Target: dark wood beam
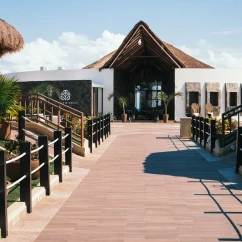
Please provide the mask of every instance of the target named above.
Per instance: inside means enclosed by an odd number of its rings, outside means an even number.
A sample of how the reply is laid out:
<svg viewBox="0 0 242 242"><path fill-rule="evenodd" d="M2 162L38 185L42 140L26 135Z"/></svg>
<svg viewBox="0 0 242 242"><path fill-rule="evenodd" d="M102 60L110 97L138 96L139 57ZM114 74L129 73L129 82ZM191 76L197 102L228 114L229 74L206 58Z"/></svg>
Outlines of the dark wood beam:
<svg viewBox="0 0 242 242"><path fill-rule="evenodd" d="M130 56L130 58L162 58L159 56L136 56L132 55L134 56Z"/></svg>

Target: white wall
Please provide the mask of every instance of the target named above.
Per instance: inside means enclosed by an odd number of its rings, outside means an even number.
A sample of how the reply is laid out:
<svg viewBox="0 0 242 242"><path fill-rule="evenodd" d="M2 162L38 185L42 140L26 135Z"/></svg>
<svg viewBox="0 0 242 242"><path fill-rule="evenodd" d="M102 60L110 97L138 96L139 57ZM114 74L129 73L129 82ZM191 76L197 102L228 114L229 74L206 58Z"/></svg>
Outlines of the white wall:
<svg viewBox="0 0 242 242"><path fill-rule="evenodd" d="M225 83L237 83L242 84L242 69L175 69L175 91L177 92L179 91L183 93L183 101L179 96L175 100L175 120L178 121L180 120L180 117L185 117L186 114L185 109L185 99L186 101L185 93L186 95L185 84L187 82L201 82L201 114L205 116L205 103L206 89L205 82L220 82L221 98L221 107L220 114L225 112Z"/></svg>
<svg viewBox="0 0 242 242"><path fill-rule="evenodd" d="M113 69L103 69L100 71L97 69L82 69L78 70L65 70L43 71L37 71L25 72L11 73L6 75L11 77L14 76L21 82L32 81L45 81L66 80L64 81L73 80L92 80L93 84L97 84L102 85L104 86L103 93L103 110L104 114L108 113L109 112L113 113L113 102L109 102L107 99L108 95L113 92L113 84L114 74Z"/></svg>

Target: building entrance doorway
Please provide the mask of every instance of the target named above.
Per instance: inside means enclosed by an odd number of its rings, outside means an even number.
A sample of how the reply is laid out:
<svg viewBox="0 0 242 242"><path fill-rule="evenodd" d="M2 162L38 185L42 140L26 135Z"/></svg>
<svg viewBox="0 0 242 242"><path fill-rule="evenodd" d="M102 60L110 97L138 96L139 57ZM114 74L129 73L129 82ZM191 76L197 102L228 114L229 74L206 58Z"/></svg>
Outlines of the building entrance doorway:
<svg viewBox="0 0 242 242"><path fill-rule="evenodd" d="M160 115L161 116L163 112L162 108L162 104L161 100L158 100L157 95L161 92L162 88L162 81L159 81L155 80L155 81L147 83L148 82L143 82L141 83L135 87L135 96L134 94L135 100L135 109L133 118L140 120L148 120L161 119Z"/></svg>

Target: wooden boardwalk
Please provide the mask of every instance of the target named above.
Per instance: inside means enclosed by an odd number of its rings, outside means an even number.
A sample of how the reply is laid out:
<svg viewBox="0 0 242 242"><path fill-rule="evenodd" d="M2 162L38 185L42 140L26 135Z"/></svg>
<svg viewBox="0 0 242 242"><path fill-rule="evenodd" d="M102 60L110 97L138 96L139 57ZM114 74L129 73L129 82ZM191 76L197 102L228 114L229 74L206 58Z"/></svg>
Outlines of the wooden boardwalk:
<svg viewBox="0 0 242 242"><path fill-rule="evenodd" d="M9 237L4 241L28 241L49 242L53 241L64 242L70 241L123 242L135 242L182 241L186 242L207 241L235 241L242 241L242 192L226 178L233 177L233 182L240 184L240 177L232 176L223 176L235 165L226 160L218 159L209 162L205 159L206 151L197 152L197 146L192 142L187 140L182 142L178 137L179 133L179 124L147 123L112 123L112 135L97 149L85 158L75 157L73 175L69 174L68 178L53 191L53 197L45 198L33 209L33 213L26 216L14 228L9 231Z"/></svg>

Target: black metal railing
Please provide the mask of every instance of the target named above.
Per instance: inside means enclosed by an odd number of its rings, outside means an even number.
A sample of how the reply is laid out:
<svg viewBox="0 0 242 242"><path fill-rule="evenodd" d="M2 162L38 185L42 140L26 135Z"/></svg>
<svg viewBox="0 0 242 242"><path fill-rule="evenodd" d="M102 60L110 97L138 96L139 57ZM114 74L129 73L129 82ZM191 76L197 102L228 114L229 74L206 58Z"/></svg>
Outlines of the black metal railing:
<svg viewBox="0 0 242 242"><path fill-rule="evenodd" d="M216 121L211 119L210 122L208 118L201 117L197 116L192 116L191 126L192 132L192 137L197 143L199 139L199 144L201 145L203 141L203 145L205 149L208 142L208 138L210 137L210 141L211 145L210 148L210 152L213 153L213 149L215 148L216 130Z"/></svg>
<svg viewBox="0 0 242 242"><path fill-rule="evenodd" d="M237 132L237 136L236 151L236 173L239 173L239 169L241 165L242 167L242 127L238 127Z"/></svg>
<svg viewBox="0 0 242 242"><path fill-rule="evenodd" d="M90 149L90 153L92 153L93 149L93 144L94 142L96 149L101 143L101 139L102 141L102 142L110 135L111 135L110 116L110 114L106 114L97 118L95 118L88 120L88 145Z"/></svg>
<svg viewBox="0 0 242 242"><path fill-rule="evenodd" d="M229 144L235 141L236 139L236 130L233 131L231 127L232 125L232 117L236 117L237 115L237 119L238 127L240 126L240 116L242 112L242 105L240 105L227 111L222 114L222 138L221 147L224 147ZM228 120L229 124L229 131L226 135L225 130L226 129L225 124L226 120Z"/></svg>
<svg viewBox="0 0 242 242"><path fill-rule="evenodd" d="M6 191L15 185L20 184L20 201L25 202L27 209L27 213L32 213L32 174L39 170L40 174L40 186L44 187L46 191L46 195L49 196L50 194L50 176L49 167L50 163L54 162L54 174L59 175L59 182L63 182L62 175L62 155L66 154L65 155L65 164L69 166L69 171L72 172L72 129L69 127L65 127L65 134L62 138L62 131L54 131L54 141L48 143L48 137L44 135L38 136L38 148L31 151L31 146L30 142L23 141L19 143L20 145L20 155L10 160L6 160L6 150L0 150L0 219L1 237L5 239L8 235L8 225L7 202L7 196ZM7 164L8 164L20 159L20 178L11 184L7 186ZM39 166L35 169L31 171L31 154L36 153L34 152L39 152ZM49 161L49 147L54 145L54 158ZM65 150L62 151L62 140L65 140Z"/></svg>

